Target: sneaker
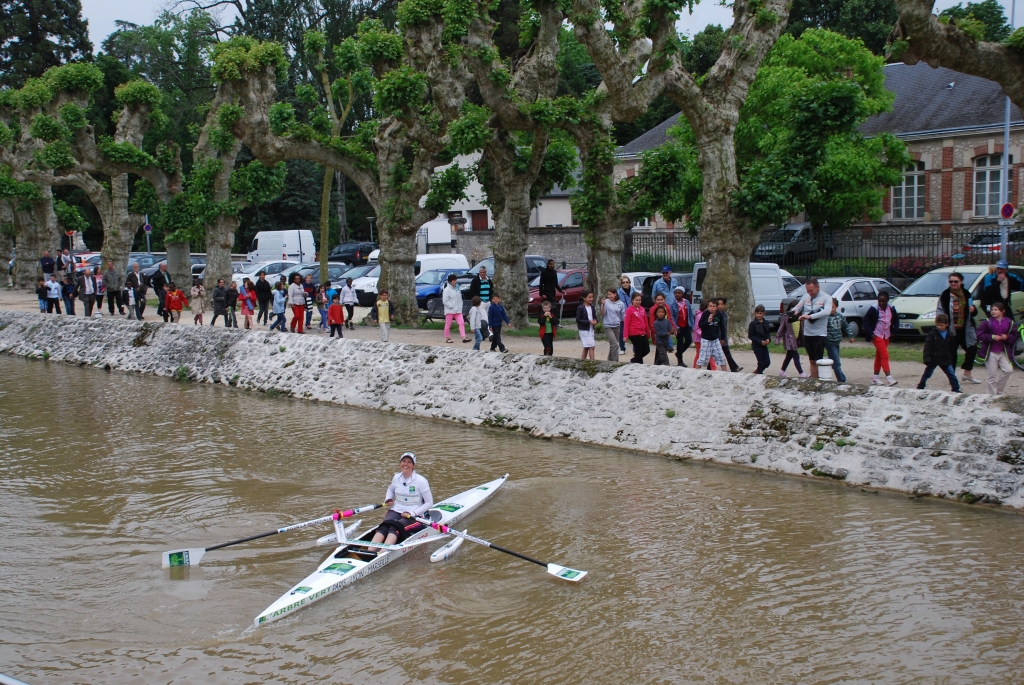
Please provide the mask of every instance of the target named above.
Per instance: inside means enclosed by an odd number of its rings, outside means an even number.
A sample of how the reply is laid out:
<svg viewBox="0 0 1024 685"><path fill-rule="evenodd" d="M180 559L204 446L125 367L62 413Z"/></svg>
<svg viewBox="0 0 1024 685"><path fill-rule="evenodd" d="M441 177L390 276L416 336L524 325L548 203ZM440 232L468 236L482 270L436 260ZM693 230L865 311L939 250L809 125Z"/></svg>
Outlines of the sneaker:
<svg viewBox="0 0 1024 685"><path fill-rule="evenodd" d="M898 384L898 381L891 376L887 376L886 381L887 386L894 386Z"/></svg>
<svg viewBox="0 0 1024 685"><path fill-rule="evenodd" d="M800 373L800 377L803 378L809 378L810 376L811 375L807 372L802 372L804 373Z"/></svg>
<svg viewBox="0 0 1024 685"><path fill-rule="evenodd" d="M921 390L927 389L924 387L926 386L921 385L918 385L916 389Z"/></svg>
<svg viewBox="0 0 1024 685"><path fill-rule="evenodd" d="M739 372L743 371L744 367L738 365L734 371L735 372Z"/></svg>
<svg viewBox="0 0 1024 685"><path fill-rule="evenodd" d="M963 382L968 382L974 384L981 384L981 381L965 374L962 378Z"/></svg>
<svg viewBox="0 0 1024 685"><path fill-rule="evenodd" d="M780 376L778 377L784 378L786 377L786 373L784 370L780 370L778 375Z"/></svg>
<svg viewBox="0 0 1024 685"><path fill-rule="evenodd" d="M881 385L881 381L879 379L877 375L873 375L871 381L871 385Z"/></svg>

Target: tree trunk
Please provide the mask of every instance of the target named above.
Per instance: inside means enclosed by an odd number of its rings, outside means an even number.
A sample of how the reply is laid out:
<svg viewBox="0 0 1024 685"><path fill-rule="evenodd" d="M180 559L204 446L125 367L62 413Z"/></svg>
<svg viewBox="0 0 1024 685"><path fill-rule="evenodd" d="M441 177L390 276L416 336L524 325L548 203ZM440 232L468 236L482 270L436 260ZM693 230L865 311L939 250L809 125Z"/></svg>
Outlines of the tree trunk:
<svg viewBox="0 0 1024 685"><path fill-rule="evenodd" d="M329 280L327 266L328 260L329 230L329 220L330 202L334 171L329 168L325 168L321 199L319 260L320 268L320 283L325 283Z"/></svg>
<svg viewBox="0 0 1024 685"><path fill-rule="evenodd" d="M610 133L608 128L588 127L573 130L579 148L584 177L599 180L590 191L590 203L600 200L601 213L596 216L589 212L590 217L580 223L588 249L588 269L587 288L595 293L595 299L599 300L606 289L618 289L622 266L625 231L631 223L632 213L619 205L613 182L614 157L606 152L610 142Z"/></svg>
<svg viewBox="0 0 1024 685"><path fill-rule="evenodd" d="M204 280L204 286L208 298L212 298L212 293L219 279L224 279L226 286L230 282L232 273L231 266L231 254L235 233L239 224L239 218L235 216L220 214L213 223L206 226L205 238L207 258ZM207 303L212 305L212 299Z"/></svg>
<svg viewBox="0 0 1024 685"><path fill-rule="evenodd" d="M119 289L123 289L126 275L129 255L134 241L134 237L140 225L138 218L132 215L129 210L128 174L110 177L110 197L109 212L111 216L103 223L104 234L102 247L103 271L105 271L107 262L114 261L114 272L120 276ZM101 213L101 220L103 207L97 204L97 208Z"/></svg>
<svg viewBox="0 0 1024 685"><path fill-rule="evenodd" d="M595 293L595 300L599 301L607 289L618 289L622 267L625 227L627 222L619 213L610 208L606 212L604 218L586 232L589 268L587 283L588 289Z"/></svg>
<svg viewBox="0 0 1024 685"><path fill-rule="evenodd" d="M171 280L180 289L188 293L192 285L192 272L190 258L190 242L170 242L166 244L168 268Z"/></svg>
<svg viewBox="0 0 1024 685"><path fill-rule="evenodd" d="M15 212L15 224L17 255L14 275L15 287L33 290L42 274L39 261L44 250L50 250L51 255L55 254L60 243L56 217L52 205L52 188L47 185L39 185L43 199Z"/></svg>
<svg viewBox="0 0 1024 685"><path fill-rule="evenodd" d="M4 270L2 282L5 286L9 281L8 275L6 271L8 262L12 254L14 246L13 242L14 232L14 210L10 203L6 201L0 201L0 265ZM13 280L11 280L11 285L13 285ZM10 278L13 279L13 273Z"/></svg>
<svg viewBox="0 0 1024 685"><path fill-rule="evenodd" d="M495 260L495 272L494 277L496 290L501 296L513 327L521 328L529 324L528 311L529 289L526 271L525 258L528 247L528 226L531 209L529 201L530 189L528 183L526 187L507 188L503 210L495 216L495 233L493 247L493 253Z"/></svg>
<svg viewBox="0 0 1024 685"><path fill-rule="evenodd" d="M348 226L346 200L345 176L339 171L334 171L334 184L336 187L337 199L335 204L339 222L339 243L344 243L348 241Z"/></svg>
<svg viewBox="0 0 1024 685"><path fill-rule="evenodd" d="M697 140L703 174L703 198L701 228L699 236L702 253L707 256L707 271L702 286L702 300L725 297L735 325L729 331L731 343L746 341L741 323L751 315L754 305L749 266L751 253L759 238L758 230L745 228L735 215L732 206L732 197L738 185L734 142L731 127L728 132L715 135L698 135Z"/></svg>
<svg viewBox="0 0 1024 685"><path fill-rule="evenodd" d="M416 247L415 238L417 226L405 226L393 224L381 217L378 224L379 234L381 274L377 285L378 291L387 290L398 323L414 326L419 324L419 312L415 297L415 277L414 266L416 258Z"/></svg>

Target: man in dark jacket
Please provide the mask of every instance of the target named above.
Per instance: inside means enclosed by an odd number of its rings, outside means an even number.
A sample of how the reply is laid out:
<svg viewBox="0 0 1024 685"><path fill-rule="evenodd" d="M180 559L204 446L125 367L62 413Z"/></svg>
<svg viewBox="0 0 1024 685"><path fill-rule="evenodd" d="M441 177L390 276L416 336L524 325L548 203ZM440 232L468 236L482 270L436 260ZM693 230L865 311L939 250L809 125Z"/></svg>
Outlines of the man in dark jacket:
<svg viewBox="0 0 1024 685"><path fill-rule="evenodd" d="M219 316L223 316L225 323L225 327L230 327L230 321L228 317L227 304L227 290L224 279L219 279L212 293L213 309L214 315L210 325L214 326L216 321Z"/></svg>
<svg viewBox="0 0 1024 685"><path fill-rule="evenodd" d="M164 308L166 291L164 286L170 282L170 278L167 269L166 261L160 264L157 272L150 278L150 285L156 293L159 300L157 314L159 316L163 316L167 319Z"/></svg>
<svg viewBox="0 0 1024 685"><path fill-rule="evenodd" d="M557 302L556 292L563 292L559 286L558 273L555 267L555 263L553 259L549 259L546 268L541 271L539 285L539 295L544 298L553 303ZM630 302L623 303L628 307Z"/></svg>
<svg viewBox="0 0 1024 685"><path fill-rule="evenodd" d="M473 297L480 297L482 302L490 302L493 290L493 281L488 276L487 267L481 266L477 275L472 279L469 290L467 300L472 300Z"/></svg>
<svg viewBox="0 0 1024 685"><path fill-rule="evenodd" d="M107 295L108 313L113 317L115 302L120 316L125 314L124 304L121 297L123 288L123 284L124 278L115 270L113 261L108 260L107 265L107 270L103 275L103 279Z"/></svg>
<svg viewBox="0 0 1024 685"><path fill-rule="evenodd" d="M54 274L55 270L56 262L50 255L49 250L44 250L43 255L39 260L41 269L43 273L44 282L48 282L50 279L50 275Z"/></svg>
<svg viewBox="0 0 1024 685"><path fill-rule="evenodd" d="M93 313L93 306L96 300L96 295L98 291L98 284L96 279L92 274L92 269L86 268L78 280L78 288L79 296L83 303L86 317L91 317Z"/></svg>
<svg viewBox="0 0 1024 685"><path fill-rule="evenodd" d="M132 266L132 270L128 273L125 284L126 288L132 290L135 303L135 317L139 320L143 320L143 313L146 307L146 299L147 289L137 261Z"/></svg>
<svg viewBox="0 0 1024 685"><path fill-rule="evenodd" d="M1010 293L1024 291L1024 281L1016 274L1008 271L1009 265L1006 260L1001 260L996 263L996 269L995 273L988 274L984 277L981 291L981 303L987 313L991 305L996 302L1002 302L1007 308L1007 314L1012 317L1014 312L1010 305Z"/></svg>
<svg viewBox="0 0 1024 685"><path fill-rule="evenodd" d="M268 322L268 314L270 303L272 299L272 289L265 272L261 271L259 274L258 279L255 285L255 290L259 306L259 310L257 316L257 323L260 323L261 317L264 324Z"/></svg>

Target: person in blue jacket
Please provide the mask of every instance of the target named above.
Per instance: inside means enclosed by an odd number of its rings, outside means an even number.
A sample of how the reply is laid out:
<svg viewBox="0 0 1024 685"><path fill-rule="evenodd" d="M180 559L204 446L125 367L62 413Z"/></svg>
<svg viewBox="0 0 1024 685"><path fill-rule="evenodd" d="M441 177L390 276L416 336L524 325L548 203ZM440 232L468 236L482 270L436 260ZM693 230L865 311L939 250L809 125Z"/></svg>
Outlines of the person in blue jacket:
<svg viewBox="0 0 1024 685"><path fill-rule="evenodd" d="M994 272L988 273L983 280L980 296L981 303L986 313L994 302L1002 302L1005 306L1009 316L1013 317L1013 311L1010 306L1010 295L1014 292L1024 291L1024 280L1017 274L1009 271L1009 263L1005 260L1000 260L996 263Z"/></svg>
<svg viewBox="0 0 1024 685"><path fill-rule="evenodd" d="M499 348L502 353L508 352L501 340L501 328L503 324L509 324L510 320L504 308L501 304L501 296L493 291L491 294L491 301L487 316L488 320L488 324L491 330L491 344L490 351L494 351Z"/></svg>
<svg viewBox="0 0 1024 685"><path fill-rule="evenodd" d="M664 295L666 302L671 302L673 298L672 295L673 288L671 275L672 271L670 266L666 265L661 269L662 277L653 283L651 295L652 300L660 293Z"/></svg>

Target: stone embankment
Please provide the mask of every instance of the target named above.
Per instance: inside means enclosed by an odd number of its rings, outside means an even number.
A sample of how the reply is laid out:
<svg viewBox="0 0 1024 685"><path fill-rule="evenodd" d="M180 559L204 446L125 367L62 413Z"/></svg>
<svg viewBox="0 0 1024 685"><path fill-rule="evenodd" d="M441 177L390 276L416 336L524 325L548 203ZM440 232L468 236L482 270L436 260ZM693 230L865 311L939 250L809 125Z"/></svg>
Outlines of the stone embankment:
<svg viewBox="0 0 1024 685"><path fill-rule="evenodd" d="M877 388L677 368L579 361L522 354L500 355L463 349L407 345L230 329L7 312L0 312L0 353L231 386L260 392L524 432L540 437L561 437L594 444L823 479L914 494L1024 509L1024 400L901 388Z"/></svg>

